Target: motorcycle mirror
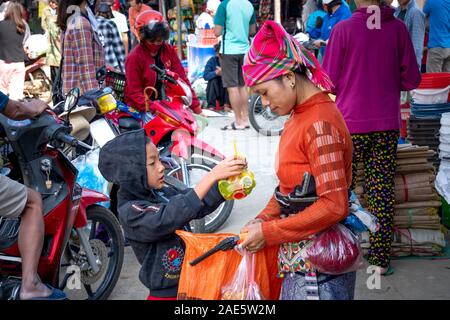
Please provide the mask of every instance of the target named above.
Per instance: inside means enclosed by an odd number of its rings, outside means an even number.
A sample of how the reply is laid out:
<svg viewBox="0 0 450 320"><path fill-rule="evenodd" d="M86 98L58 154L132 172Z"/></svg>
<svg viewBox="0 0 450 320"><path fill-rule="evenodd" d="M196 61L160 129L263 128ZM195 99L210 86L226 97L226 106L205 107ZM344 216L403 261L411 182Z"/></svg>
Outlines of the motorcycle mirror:
<svg viewBox="0 0 450 320"><path fill-rule="evenodd" d="M80 89L78 88L72 88L67 95L65 100L64 109L68 111L67 120L68 118L69 120L71 111L77 106L80 94Z"/></svg>

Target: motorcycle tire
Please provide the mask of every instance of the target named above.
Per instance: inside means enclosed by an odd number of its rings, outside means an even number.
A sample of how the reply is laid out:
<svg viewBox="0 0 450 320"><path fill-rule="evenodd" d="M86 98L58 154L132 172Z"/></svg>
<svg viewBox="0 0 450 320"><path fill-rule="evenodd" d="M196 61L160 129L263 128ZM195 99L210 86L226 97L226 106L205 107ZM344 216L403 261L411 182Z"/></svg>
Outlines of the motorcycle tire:
<svg viewBox="0 0 450 320"><path fill-rule="evenodd" d="M255 130L259 133L268 136L274 136L281 135L283 131L284 124L288 117L284 116L281 117L271 112L269 107L263 106L261 102L261 97L257 94L253 94L250 99L248 109L249 119L250 123ZM272 123L275 125L269 126L268 124Z"/></svg>
<svg viewBox="0 0 450 320"><path fill-rule="evenodd" d="M217 231L226 221L229 217L232 211L234 205L234 201L225 201L212 213L203 218L204 220L204 232L201 232L199 228L203 228L201 225L202 222L197 222L197 230L196 228L196 224L191 224L192 229L193 227L193 232L198 233L211 233ZM196 169L205 171L209 172L215 167L216 163L212 161L208 161L204 159L195 158L195 161L187 162L187 167L189 171ZM166 175L174 177L180 180L183 179L176 174L180 173L181 167L170 170L166 174ZM193 185L189 186L193 188Z"/></svg>
<svg viewBox="0 0 450 320"><path fill-rule="evenodd" d="M107 239L105 246L109 252L107 254L109 261L107 268L103 276L103 279L95 292L92 291L92 286L90 285L82 284L88 296L86 300L105 300L108 298L115 287L120 276L123 264L124 256L124 236L118 220L110 211L104 207L97 205L87 207L87 215L88 223L91 222L91 226L89 240L104 241L103 238ZM69 262L71 258L67 256L68 252L74 252L72 247L76 247L76 238L75 240L71 237L67 246L65 254ZM106 233L104 236L101 236L98 231L97 225L101 226ZM95 228L91 227L95 224Z"/></svg>

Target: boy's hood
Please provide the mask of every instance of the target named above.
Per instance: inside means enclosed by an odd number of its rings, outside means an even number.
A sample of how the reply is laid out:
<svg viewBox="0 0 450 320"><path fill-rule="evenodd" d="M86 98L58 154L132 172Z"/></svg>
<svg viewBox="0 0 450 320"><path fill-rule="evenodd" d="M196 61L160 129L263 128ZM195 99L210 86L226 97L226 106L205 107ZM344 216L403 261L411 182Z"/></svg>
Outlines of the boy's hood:
<svg viewBox="0 0 450 320"><path fill-rule="evenodd" d="M121 134L103 146L100 152L99 159L99 169L105 179L120 186L120 193L124 192L137 199L147 198L152 194L152 190L148 187L146 168L146 137L144 129L133 131Z"/></svg>

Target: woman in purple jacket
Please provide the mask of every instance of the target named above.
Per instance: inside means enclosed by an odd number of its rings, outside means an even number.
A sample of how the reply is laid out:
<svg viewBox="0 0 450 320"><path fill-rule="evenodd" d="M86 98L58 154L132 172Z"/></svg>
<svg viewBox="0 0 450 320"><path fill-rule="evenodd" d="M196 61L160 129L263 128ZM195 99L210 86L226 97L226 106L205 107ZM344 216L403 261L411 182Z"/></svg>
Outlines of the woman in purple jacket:
<svg viewBox="0 0 450 320"><path fill-rule="evenodd" d="M329 75L335 86L336 102L345 119L353 140L354 147L353 156L353 187L356 181L356 165L363 161L369 209L378 217L381 227L379 231L370 235L369 264L376 266L380 274L389 274L394 271L390 267L390 254L395 200L394 181L400 121L400 92L412 90L419 85L421 78L417 64L413 46L405 24L394 17L394 9L381 4L376 0L356 0L358 8L353 14L351 18L336 25L331 34L322 65Z"/></svg>

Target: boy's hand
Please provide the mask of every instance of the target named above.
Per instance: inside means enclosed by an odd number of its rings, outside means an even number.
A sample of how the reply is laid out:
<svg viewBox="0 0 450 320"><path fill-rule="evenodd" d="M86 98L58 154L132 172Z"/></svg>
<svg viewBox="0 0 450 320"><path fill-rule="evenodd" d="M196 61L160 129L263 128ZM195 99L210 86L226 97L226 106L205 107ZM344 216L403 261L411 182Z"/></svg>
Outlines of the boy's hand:
<svg viewBox="0 0 450 320"><path fill-rule="evenodd" d="M230 177L236 176L242 173L243 170L247 167L247 163L245 159L237 159L236 160L234 156L230 156L216 165L210 173L211 176L216 182L220 180L226 179Z"/></svg>
<svg viewBox="0 0 450 320"><path fill-rule="evenodd" d="M200 200L202 200L210 189L215 184L220 180L230 177L239 175L246 167L247 163L245 159L237 159L236 160L234 156L230 156L216 165L197 185L194 189Z"/></svg>

